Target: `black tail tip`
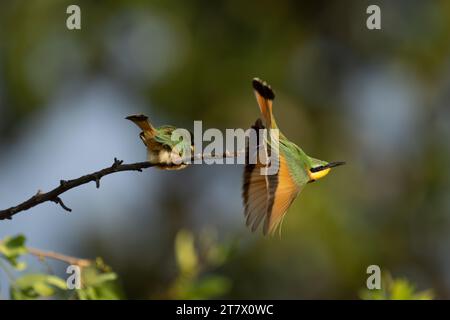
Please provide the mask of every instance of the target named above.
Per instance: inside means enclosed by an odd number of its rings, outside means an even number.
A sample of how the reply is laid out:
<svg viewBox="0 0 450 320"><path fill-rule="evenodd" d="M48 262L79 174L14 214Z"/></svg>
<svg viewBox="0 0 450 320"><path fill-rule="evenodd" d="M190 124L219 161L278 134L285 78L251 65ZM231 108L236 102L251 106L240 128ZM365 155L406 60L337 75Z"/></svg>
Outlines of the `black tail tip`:
<svg viewBox="0 0 450 320"><path fill-rule="evenodd" d="M253 88L265 99L274 100L275 96L274 92L268 84L264 81L258 78L254 78L252 81Z"/></svg>
<svg viewBox="0 0 450 320"><path fill-rule="evenodd" d="M261 119L259 117L251 127L252 128L256 130L263 129L265 129L265 126L263 124Z"/></svg>
<svg viewBox="0 0 450 320"><path fill-rule="evenodd" d="M125 119L133 121L148 120L148 117L142 114L138 114L134 115L131 115L126 117Z"/></svg>

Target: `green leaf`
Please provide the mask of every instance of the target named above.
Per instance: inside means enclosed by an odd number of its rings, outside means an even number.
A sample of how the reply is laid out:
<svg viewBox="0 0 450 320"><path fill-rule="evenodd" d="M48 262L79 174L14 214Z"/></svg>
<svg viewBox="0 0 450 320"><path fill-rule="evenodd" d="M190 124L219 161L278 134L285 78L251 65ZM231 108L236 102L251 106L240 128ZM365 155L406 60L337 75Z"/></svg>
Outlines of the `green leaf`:
<svg viewBox="0 0 450 320"><path fill-rule="evenodd" d="M415 286L410 283L405 279L397 279L391 283L390 288L391 294L390 299L395 300L428 300L432 299L433 295L431 291L415 292Z"/></svg>
<svg viewBox="0 0 450 320"><path fill-rule="evenodd" d="M16 269L20 271L26 269L26 264L17 260L20 256L29 252L25 246L26 239L24 235L18 235L14 237L5 237L0 243L0 255L12 265Z"/></svg>
<svg viewBox="0 0 450 320"><path fill-rule="evenodd" d="M101 272L98 268L94 267L88 267L83 269L82 278L83 288L77 291L79 299L84 300L95 300L99 299L104 300L120 299L123 295L120 287L117 282L117 275L112 272Z"/></svg>
<svg viewBox="0 0 450 320"><path fill-rule="evenodd" d="M181 273L184 274L193 274L197 272L198 264L198 258L195 250L194 243L194 239L193 234L185 230L182 230L177 233L175 241L175 250L176 260Z"/></svg>
<svg viewBox="0 0 450 320"><path fill-rule="evenodd" d="M105 282L109 281L113 281L117 279L117 275L115 273L109 272L111 273L97 274L96 273L95 277L92 277L87 283L91 286L95 286L103 284Z"/></svg>
<svg viewBox="0 0 450 320"><path fill-rule="evenodd" d="M104 273L99 270L95 267L88 267L83 269L82 275L83 279L83 284L87 287L92 286L96 286L108 281L113 281L117 279L117 275L116 274L112 272L108 272Z"/></svg>
<svg viewBox="0 0 450 320"><path fill-rule="evenodd" d="M119 287L116 282L112 281L108 281L100 285L87 287L87 288L77 290L77 293L80 300L115 300L123 298L123 295Z"/></svg>
<svg viewBox="0 0 450 320"><path fill-rule="evenodd" d="M78 296L80 300L97 300L98 298L96 294L95 289L92 287L88 287L84 289L77 290Z"/></svg>
<svg viewBox="0 0 450 320"><path fill-rule="evenodd" d="M49 275L46 280L48 284L52 285L53 286L62 290L67 290L67 284L65 280L60 278L56 276Z"/></svg>
<svg viewBox="0 0 450 320"><path fill-rule="evenodd" d="M393 279L387 275L382 283L382 289L378 290L363 290L360 294L360 298L367 300L429 300L433 299L433 292L429 290L417 292L415 286L406 279Z"/></svg>
<svg viewBox="0 0 450 320"><path fill-rule="evenodd" d="M49 297L54 295L58 292L54 289L67 290L66 283L63 279L56 276L43 274L27 274L15 280L15 282L11 285L11 295L12 299L34 299L42 297Z"/></svg>
<svg viewBox="0 0 450 320"><path fill-rule="evenodd" d="M216 298L222 296L228 292L231 288L231 284L230 280L225 277L221 276L213 275L215 276L209 276L195 282L185 285L185 286L179 297L181 299L207 299Z"/></svg>
<svg viewBox="0 0 450 320"><path fill-rule="evenodd" d="M414 287L410 284L404 279L399 279L394 281L391 285L390 290L390 298L393 300L401 300L410 299L413 297L414 291Z"/></svg>

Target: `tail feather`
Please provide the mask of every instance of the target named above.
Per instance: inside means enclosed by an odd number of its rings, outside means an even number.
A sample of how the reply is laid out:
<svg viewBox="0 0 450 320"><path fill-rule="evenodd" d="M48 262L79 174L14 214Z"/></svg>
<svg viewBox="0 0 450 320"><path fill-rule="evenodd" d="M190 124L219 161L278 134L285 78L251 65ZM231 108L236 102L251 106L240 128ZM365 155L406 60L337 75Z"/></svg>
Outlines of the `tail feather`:
<svg viewBox="0 0 450 320"><path fill-rule="evenodd" d="M148 119L148 117L142 114L138 114L140 115L132 115L125 118L129 120L136 124L143 132L146 136L146 138L150 138L154 136L156 132L155 128L152 126Z"/></svg>
<svg viewBox="0 0 450 320"><path fill-rule="evenodd" d="M253 87L255 91L255 95L262 115L265 121L267 128L271 128L275 127L275 122L272 115L272 102L275 98L275 94L269 85L265 82L258 78L254 78L252 82Z"/></svg>

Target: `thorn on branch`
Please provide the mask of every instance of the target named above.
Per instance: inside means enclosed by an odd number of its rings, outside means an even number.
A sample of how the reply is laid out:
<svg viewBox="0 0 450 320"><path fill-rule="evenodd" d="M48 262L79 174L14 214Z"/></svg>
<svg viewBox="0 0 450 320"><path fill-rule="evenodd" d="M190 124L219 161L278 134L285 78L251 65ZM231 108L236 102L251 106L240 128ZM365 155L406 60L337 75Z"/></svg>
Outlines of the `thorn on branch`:
<svg viewBox="0 0 450 320"><path fill-rule="evenodd" d="M112 166L113 169L114 167L114 169L121 165L123 162L123 160L119 160L116 158L114 158L114 162Z"/></svg>
<svg viewBox="0 0 450 320"><path fill-rule="evenodd" d="M65 210L69 212L72 212L72 209L66 206L60 197L56 197L56 198L52 200L54 202L58 204Z"/></svg>
<svg viewBox="0 0 450 320"><path fill-rule="evenodd" d="M60 180L60 185L52 190L45 192L38 190L36 194L27 200L15 206L0 211L0 220L4 220L6 219L11 220L13 215L23 211L27 210L47 201L51 201L61 206L66 211L71 212L72 210L64 204L59 195L79 186L83 185L90 182L95 181L97 188L100 186L100 179L104 176L120 171L137 171L142 172L144 169L156 166L159 164L147 162L149 161L127 164L123 164L123 161L116 158L114 158L114 162L111 166L90 174L85 175L75 179L67 180Z"/></svg>
<svg viewBox="0 0 450 320"><path fill-rule="evenodd" d="M96 188L99 189L100 187L100 178L97 174L95 177Z"/></svg>

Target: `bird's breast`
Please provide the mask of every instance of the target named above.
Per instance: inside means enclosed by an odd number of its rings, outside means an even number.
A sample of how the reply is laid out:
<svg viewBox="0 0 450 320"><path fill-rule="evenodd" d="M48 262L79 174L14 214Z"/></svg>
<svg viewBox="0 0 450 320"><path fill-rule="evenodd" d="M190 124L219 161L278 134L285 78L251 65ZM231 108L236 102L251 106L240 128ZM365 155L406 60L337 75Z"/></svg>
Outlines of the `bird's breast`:
<svg viewBox="0 0 450 320"><path fill-rule="evenodd" d="M181 156L177 152L164 149L157 150L157 151L149 149L148 152L148 160L150 163L157 164L157 167L168 170L175 170L185 168L186 164L181 163L183 162Z"/></svg>

